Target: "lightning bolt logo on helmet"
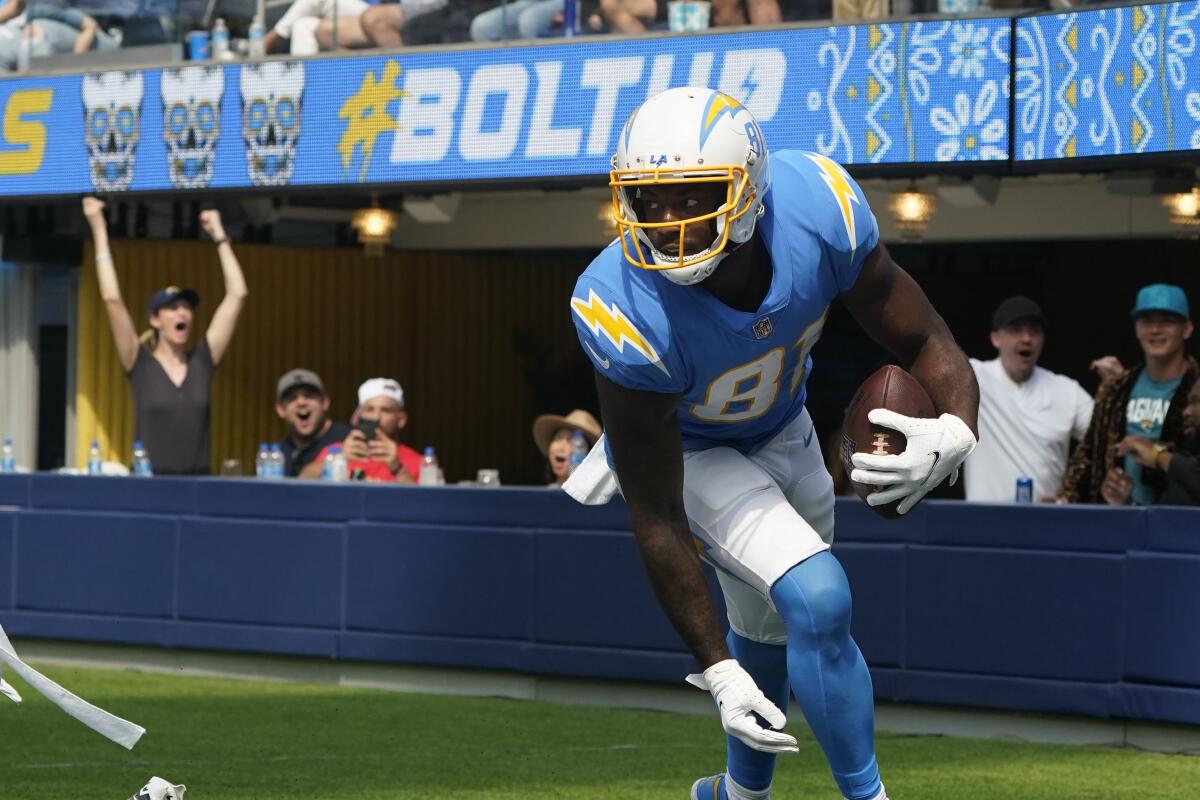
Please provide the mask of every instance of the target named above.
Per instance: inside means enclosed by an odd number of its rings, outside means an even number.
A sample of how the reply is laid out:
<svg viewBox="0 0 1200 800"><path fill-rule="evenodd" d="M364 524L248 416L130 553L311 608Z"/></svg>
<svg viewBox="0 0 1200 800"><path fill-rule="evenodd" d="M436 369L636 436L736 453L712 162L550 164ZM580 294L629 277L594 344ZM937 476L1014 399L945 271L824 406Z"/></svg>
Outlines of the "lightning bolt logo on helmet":
<svg viewBox="0 0 1200 800"><path fill-rule="evenodd" d="M661 93L648 100L631 115L619 140L610 179L616 223L625 259L636 267L659 271L676 284L691 285L706 279L729 253L752 238L757 220L764 214L763 198L770 185L769 156L760 126L746 107L734 98L709 88L683 87ZM640 205L646 187L678 185L712 184L723 196L694 215L654 222L644 216ZM699 229L706 246L698 242ZM663 245L666 230L671 241Z"/></svg>
<svg viewBox="0 0 1200 800"><path fill-rule="evenodd" d="M588 327L594 335L602 334L623 354L626 343L651 363L669 377L670 373L654 348L647 339L618 307L614 302L611 306L606 305L594 290L589 290L589 296L587 301L575 297L571 299L572 310Z"/></svg>

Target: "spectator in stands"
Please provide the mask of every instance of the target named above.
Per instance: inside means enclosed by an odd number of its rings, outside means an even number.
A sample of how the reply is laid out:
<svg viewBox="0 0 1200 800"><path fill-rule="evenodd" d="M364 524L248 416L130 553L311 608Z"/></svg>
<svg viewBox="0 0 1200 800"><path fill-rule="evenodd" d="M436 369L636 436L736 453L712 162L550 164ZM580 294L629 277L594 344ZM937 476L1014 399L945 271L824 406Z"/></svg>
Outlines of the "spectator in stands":
<svg viewBox="0 0 1200 800"><path fill-rule="evenodd" d="M660 11L658 0L600 0L601 14L610 32L632 34L644 32L649 24L657 19Z"/></svg>
<svg viewBox="0 0 1200 800"><path fill-rule="evenodd" d="M341 442L352 476L370 481L409 483L417 483L421 458L417 452L400 442L399 433L409 421L404 406L404 394L399 382L386 378L372 378L363 383L358 390L359 406L353 421L354 427ZM321 450L316 459L300 472L300 477L319 477L322 471L323 461L329 450L328 445Z"/></svg>
<svg viewBox="0 0 1200 800"><path fill-rule="evenodd" d="M135 407L135 437L146 446L156 474L208 474L210 467L210 392L213 373L229 346L248 293L241 268L216 210L201 211L199 224L215 243L224 277L225 295L196 347L187 349L199 296L191 289L168 286L151 297L148 307L150 329L140 339L122 297L109 246L103 202L94 197L84 197L82 207L93 236L98 286L107 311L118 357L130 381Z"/></svg>
<svg viewBox="0 0 1200 800"><path fill-rule="evenodd" d="M589 449L594 446L601 434L601 426L594 416L585 410L575 409L565 416L551 415L547 414L537 417L533 423L532 432L535 443L542 454L547 460L547 474L548 486L560 487L571 474L570 456L571 452L570 440L575 430L580 430L587 441Z"/></svg>
<svg viewBox="0 0 1200 800"><path fill-rule="evenodd" d="M15 71L19 68L20 48L23 30L26 22L26 17L23 0L8 0L0 5L0 67L8 71Z"/></svg>
<svg viewBox="0 0 1200 800"><path fill-rule="evenodd" d="M92 50L114 50L120 46L120 38L102 29L94 18L80 10L65 3L48 0L36 0L26 5L25 0L12 0L16 5L24 7L28 19L22 35L29 40L29 52L31 56L45 56L61 53L83 53Z"/></svg>
<svg viewBox="0 0 1200 800"><path fill-rule="evenodd" d="M888 0L833 0L832 11L832 17L835 24L844 24L852 21L881 19L889 16L888 9L889 4Z"/></svg>
<svg viewBox="0 0 1200 800"><path fill-rule="evenodd" d="M371 46L361 26L362 13L372 6L362 0L294 0L282 17L266 35L264 41L267 52L282 50L284 41L289 42L289 52L293 55L311 55L318 52L336 49L334 42L334 17L336 16L337 47L360 48Z"/></svg>
<svg viewBox="0 0 1200 800"><path fill-rule="evenodd" d="M712 23L713 27L729 27L747 25L747 11L750 25L776 24L783 21L783 14L778 0L718 0L711 0Z"/></svg>
<svg viewBox="0 0 1200 800"><path fill-rule="evenodd" d="M1189 391L1200 373L1200 364L1186 354L1185 346L1193 331L1187 297L1179 286L1155 283L1139 290L1133 312L1136 335L1145 357L1145 365L1126 371L1113 359L1101 359L1110 375L1097 392L1091 426L1071 459L1059 497L1061 501L1145 505L1155 503L1164 486L1161 472L1143 469L1130 453L1118 458L1117 445L1128 434L1170 446L1180 440L1184 408Z"/></svg>
<svg viewBox="0 0 1200 800"><path fill-rule="evenodd" d="M1188 405L1184 407L1183 414L1184 425L1183 434L1174 451L1161 442L1155 442L1143 437L1127 436L1118 447L1118 455L1130 455L1144 470L1157 470L1166 476L1166 487L1158 501L1159 505L1200 505L1200 381L1195 381L1188 395Z"/></svg>
<svg viewBox="0 0 1200 800"><path fill-rule="evenodd" d="M965 496L969 502L1013 502L1018 477L1032 478L1034 496L1054 501L1067 465L1071 439L1082 440L1091 421L1093 400L1077 381L1037 366L1045 341L1045 317L1039 305L1025 296L1012 296L1001 303L994 312L990 339L999 356L989 361L969 360L980 387L979 444L965 466Z"/></svg>
<svg viewBox="0 0 1200 800"><path fill-rule="evenodd" d="M470 28L470 36L473 41L480 42L501 41L507 39L533 39L547 34L558 24L562 24L564 4L563 0L512 0L474 16Z"/></svg>
<svg viewBox="0 0 1200 800"><path fill-rule="evenodd" d="M416 18L442 10L448 5L448 0L400 0L400 2L373 6L364 11L361 17L361 25L370 47L392 48L404 46L403 33L406 24Z"/></svg>
<svg viewBox="0 0 1200 800"><path fill-rule="evenodd" d="M285 476L297 478L303 468L314 461L325 447L344 440L351 431L350 426L329 419L330 400L321 379L315 372L305 369L294 369L282 375L277 384L276 413L287 425L287 434L279 443L285 458Z"/></svg>

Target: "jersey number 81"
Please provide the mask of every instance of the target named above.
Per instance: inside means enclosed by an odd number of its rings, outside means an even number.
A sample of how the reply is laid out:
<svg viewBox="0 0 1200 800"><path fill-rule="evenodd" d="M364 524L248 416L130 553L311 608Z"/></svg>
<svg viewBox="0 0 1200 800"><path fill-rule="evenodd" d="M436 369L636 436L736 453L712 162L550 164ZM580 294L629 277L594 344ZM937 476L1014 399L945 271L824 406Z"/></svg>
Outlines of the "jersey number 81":
<svg viewBox="0 0 1200 800"><path fill-rule="evenodd" d="M773 405L778 397L785 356L785 349L777 346L763 356L727 371L712 381L707 389L704 404L695 404L690 408L692 415L707 422L733 423L756 419L766 413ZM791 348L796 355L796 361L791 373L788 396L793 397L804 381L809 353L820 336L827 311L804 331Z"/></svg>

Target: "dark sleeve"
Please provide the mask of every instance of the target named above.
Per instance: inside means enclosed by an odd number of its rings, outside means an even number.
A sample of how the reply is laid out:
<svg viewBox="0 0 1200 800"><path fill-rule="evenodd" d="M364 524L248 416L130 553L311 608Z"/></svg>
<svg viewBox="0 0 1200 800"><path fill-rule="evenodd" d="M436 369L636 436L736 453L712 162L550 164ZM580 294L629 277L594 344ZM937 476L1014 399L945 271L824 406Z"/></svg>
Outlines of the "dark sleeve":
<svg viewBox="0 0 1200 800"><path fill-rule="evenodd" d="M1171 460L1167 473L1168 481L1182 488L1190 497L1193 503L1200 504L1200 458L1176 454Z"/></svg>

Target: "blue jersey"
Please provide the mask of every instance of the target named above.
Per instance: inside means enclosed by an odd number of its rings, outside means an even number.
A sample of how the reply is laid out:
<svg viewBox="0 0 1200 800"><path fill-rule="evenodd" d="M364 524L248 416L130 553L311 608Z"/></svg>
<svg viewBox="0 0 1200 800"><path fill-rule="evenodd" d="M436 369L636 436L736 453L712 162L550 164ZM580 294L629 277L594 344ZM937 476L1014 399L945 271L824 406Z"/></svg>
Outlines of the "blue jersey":
<svg viewBox="0 0 1200 800"><path fill-rule="evenodd" d="M601 375L617 384L635 390L682 394L678 414L685 450L729 446L749 455L764 445L801 413L806 397L806 383L812 367L811 350L819 337L832 300L855 284L865 258L878 243L878 225L860 189L839 165L824 156L798 151L771 153L772 181L755 234L763 239L774 269L770 288L758 311L747 314L724 305L700 285L680 286L655 271L636 268L625 260L619 240L602 251L579 278L570 304L582 346Z"/></svg>

